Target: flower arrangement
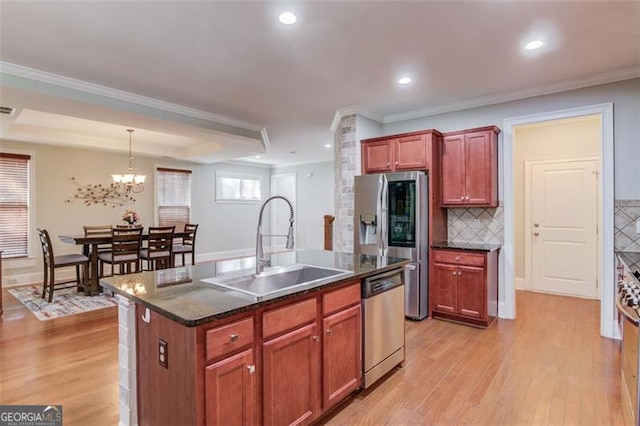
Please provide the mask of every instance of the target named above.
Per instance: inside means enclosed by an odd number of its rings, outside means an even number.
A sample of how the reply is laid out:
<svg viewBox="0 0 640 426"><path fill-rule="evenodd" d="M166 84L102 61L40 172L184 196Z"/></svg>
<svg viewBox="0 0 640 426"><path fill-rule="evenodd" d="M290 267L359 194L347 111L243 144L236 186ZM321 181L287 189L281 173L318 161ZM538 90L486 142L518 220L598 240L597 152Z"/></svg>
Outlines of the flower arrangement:
<svg viewBox="0 0 640 426"><path fill-rule="evenodd" d="M127 209L123 215L122 220L130 225L134 225L138 223L140 220L140 216L136 211L131 209Z"/></svg>

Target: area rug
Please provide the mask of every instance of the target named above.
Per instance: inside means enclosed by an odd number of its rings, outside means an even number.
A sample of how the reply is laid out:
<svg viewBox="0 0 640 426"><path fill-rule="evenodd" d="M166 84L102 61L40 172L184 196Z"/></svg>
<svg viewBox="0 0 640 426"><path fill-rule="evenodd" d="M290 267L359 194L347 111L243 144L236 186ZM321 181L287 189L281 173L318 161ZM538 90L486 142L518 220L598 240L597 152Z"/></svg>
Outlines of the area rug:
<svg viewBox="0 0 640 426"><path fill-rule="evenodd" d="M101 309L117 306L117 302L115 298L104 295L91 296L87 296L73 288L55 290L53 300L51 303L41 297L42 287L34 285L10 289L7 291L17 299L40 320L43 321Z"/></svg>

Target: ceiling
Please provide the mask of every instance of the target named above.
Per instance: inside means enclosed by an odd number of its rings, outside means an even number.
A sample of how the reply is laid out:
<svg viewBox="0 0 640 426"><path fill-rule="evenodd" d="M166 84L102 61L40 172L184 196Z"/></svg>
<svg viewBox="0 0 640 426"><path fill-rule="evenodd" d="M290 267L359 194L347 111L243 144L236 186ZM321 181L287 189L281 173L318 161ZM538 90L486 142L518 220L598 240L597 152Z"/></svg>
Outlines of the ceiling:
<svg viewBox="0 0 640 426"><path fill-rule="evenodd" d="M25 2L1 1L0 10L1 105L18 108L12 116L1 116L2 138L118 150L128 149L126 128L134 128L134 152L145 155L158 155L208 163L233 158L278 165L333 160L333 135L329 128L337 111L361 113L382 123L640 76L640 2L599 2L367 1L302 2L200 1ZM296 13L298 22L288 27L278 23L277 15L286 9ZM534 38L546 42L542 48L526 52L522 46ZM407 74L413 83L401 87L396 81ZM264 152L258 160L253 155Z"/></svg>

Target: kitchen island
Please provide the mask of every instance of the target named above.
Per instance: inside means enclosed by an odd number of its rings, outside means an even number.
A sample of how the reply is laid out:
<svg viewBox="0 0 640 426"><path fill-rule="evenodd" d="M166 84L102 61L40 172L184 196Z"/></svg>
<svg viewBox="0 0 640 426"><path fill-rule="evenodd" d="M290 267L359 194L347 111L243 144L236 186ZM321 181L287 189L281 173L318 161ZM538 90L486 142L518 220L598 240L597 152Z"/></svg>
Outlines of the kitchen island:
<svg viewBox="0 0 640 426"><path fill-rule="evenodd" d="M340 271L332 278L297 284L290 289L258 296L211 284L209 280L250 274L254 257L101 279L101 285L119 295L121 424L186 425L221 424L283 424L312 422L360 386L362 369L361 330L361 279L382 272L405 266L407 259L308 250L280 253L271 257L271 270L292 265L303 265Z"/></svg>

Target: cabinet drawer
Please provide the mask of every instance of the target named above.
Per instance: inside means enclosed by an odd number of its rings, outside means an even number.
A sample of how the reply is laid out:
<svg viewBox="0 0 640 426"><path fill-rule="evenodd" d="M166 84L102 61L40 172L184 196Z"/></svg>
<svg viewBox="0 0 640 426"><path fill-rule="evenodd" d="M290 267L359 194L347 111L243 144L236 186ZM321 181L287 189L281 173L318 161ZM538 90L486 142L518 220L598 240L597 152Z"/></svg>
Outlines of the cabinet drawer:
<svg viewBox="0 0 640 426"><path fill-rule="evenodd" d="M313 298L274 310L263 313L263 338L267 338L276 334L286 331L305 324L315 320L317 316L317 299Z"/></svg>
<svg viewBox="0 0 640 426"><path fill-rule="evenodd" d="M248 346L253 343L253 318L248 318L230 324L215 328L206 331L206 359L211 360L220 356L230 353Z"/></svg>
<svg viewBox="0 0 640 426"><path fill-rule="evenodd" d="M323 295L323 316L354 304L361 302L361 287L360 283L357 283L344 288L327 293Z"/></svg>
<svg viewBox="0 0 640 426"><path fill-rule="evenodd" d="M485 266L485 256L484 254L459 251L443 251L435 250L432 252L434 261L440 263L461 264L473 266Z"/></svg>

